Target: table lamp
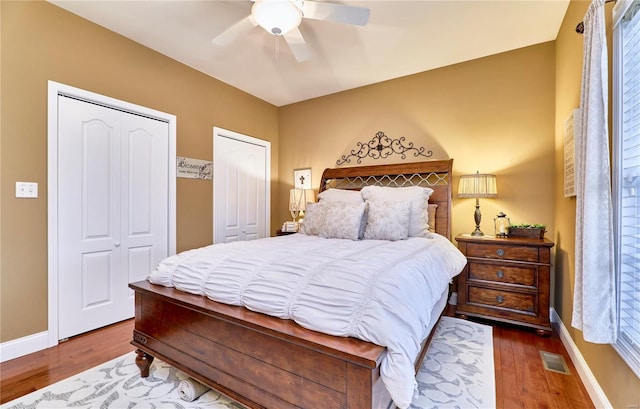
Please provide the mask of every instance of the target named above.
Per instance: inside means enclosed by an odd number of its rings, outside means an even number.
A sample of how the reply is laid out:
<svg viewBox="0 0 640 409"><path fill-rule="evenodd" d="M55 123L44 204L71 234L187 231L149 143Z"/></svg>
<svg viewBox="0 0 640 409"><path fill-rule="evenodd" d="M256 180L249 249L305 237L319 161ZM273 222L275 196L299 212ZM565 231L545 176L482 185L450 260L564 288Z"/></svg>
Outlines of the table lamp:
<svg viewBox="0 0 640 409"><path fill-rule="evenodd" d="M308 202L315 202L315 197L313 189L290 189L289 210L294 222L300 217L303 216Z"/></svg>
<svg viewBox="0 0 640 409"><path fill-rule="evenodd" d="M496 176L492 174L481 174L478 172L474 174L461 175L458 192L458 197L463 198L475 198L476 202L474 215L475 229L471 234L473 236L484 236L484 233L480 230L481 214L479 202L479 198L491 198L497 196Z"/></svg>

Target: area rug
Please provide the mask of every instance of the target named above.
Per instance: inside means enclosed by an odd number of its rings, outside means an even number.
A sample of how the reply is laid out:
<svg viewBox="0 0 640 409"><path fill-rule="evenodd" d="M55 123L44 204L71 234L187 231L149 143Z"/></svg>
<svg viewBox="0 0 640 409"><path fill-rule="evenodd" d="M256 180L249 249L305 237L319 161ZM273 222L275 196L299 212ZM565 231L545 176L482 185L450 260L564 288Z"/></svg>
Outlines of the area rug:
<svg viewBox="0 0 640 409"><path fill-rule="evenodd" d="M212 389L192 402L188 402L182 399L179 392L179 384L189 376L157 359L153 361L148 378L140 378L133 352L0 406L3 409L104 408L125 409L241 409L245 408ZM482 408L495 408L495 386L493 360L492 327L449 317L443 317L437 329L424 362L417 376L419 394L411 405L411 409Z"/></svg>
<svg viewBox="0 0 640 409"><path fill-rule="evenodd" d="M451 317L443 317L435 333L425 359L417 375L419 397L414 397L410 409L449 409L476 408L487 409L496 407L495 382L495 375L493 355L493 327Z"/></svg>

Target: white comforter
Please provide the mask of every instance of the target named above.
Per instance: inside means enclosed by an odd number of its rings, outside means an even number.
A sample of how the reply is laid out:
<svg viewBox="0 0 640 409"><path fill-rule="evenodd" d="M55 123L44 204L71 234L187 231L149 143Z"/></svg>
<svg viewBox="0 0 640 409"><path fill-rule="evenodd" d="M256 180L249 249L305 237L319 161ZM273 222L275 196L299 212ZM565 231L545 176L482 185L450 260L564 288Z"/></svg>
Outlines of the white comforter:
<svg viewBox="0 0 640 409"><path fill-rule="evenodd" d="M421 341L428 335L431 311L452 278L460 272L466 263L465 257L445 238L434 233L433 238L412 238L396 241L326 239L321 237L296 234L281 237L214 245L184 252L168 258L161 262L148 278L150 282L205 296L219 302L241 306L270 315L293 320L306 328L338 336L351 336L386 347L387 354L381 366L381 376L395 404L401 408L408 408L417 389L413 362L419 351Z"/></svg>

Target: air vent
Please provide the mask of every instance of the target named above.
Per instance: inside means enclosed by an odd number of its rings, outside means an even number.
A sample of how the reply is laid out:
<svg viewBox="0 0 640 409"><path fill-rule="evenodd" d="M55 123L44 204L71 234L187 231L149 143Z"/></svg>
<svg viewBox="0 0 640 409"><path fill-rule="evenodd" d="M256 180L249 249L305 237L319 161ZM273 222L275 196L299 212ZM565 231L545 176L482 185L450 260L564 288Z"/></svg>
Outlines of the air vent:
<svg viewBox="0 0 640 409"><path fill-rule="evenodd" d="M570 375L570 372L566 363L562 355L557 354L544 351L540 350L540 355L545 369L551 371L567 375Z"/></svg>

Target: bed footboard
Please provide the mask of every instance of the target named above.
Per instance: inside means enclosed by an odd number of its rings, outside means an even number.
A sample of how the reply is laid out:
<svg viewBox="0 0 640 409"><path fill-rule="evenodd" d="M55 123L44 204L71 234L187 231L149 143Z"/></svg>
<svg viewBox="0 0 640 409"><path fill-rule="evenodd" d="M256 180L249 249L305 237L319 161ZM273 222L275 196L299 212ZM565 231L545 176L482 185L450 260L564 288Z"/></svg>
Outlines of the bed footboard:
<svg viewBox="0 0 640 409"><path fill-rule="evenodd" d="M132 344L138 348L136 361L143 377L147 376L153 357L163 360L198 380L251 408L313 408L386 409L391 407L391 399L380 378L379 365L387 350L377 345L351 338L336 337L304 329L292 321L278 319L237 307L217 303L206 298L151 284L144 281L129 285L135 291L136 317Z"/></svg>

